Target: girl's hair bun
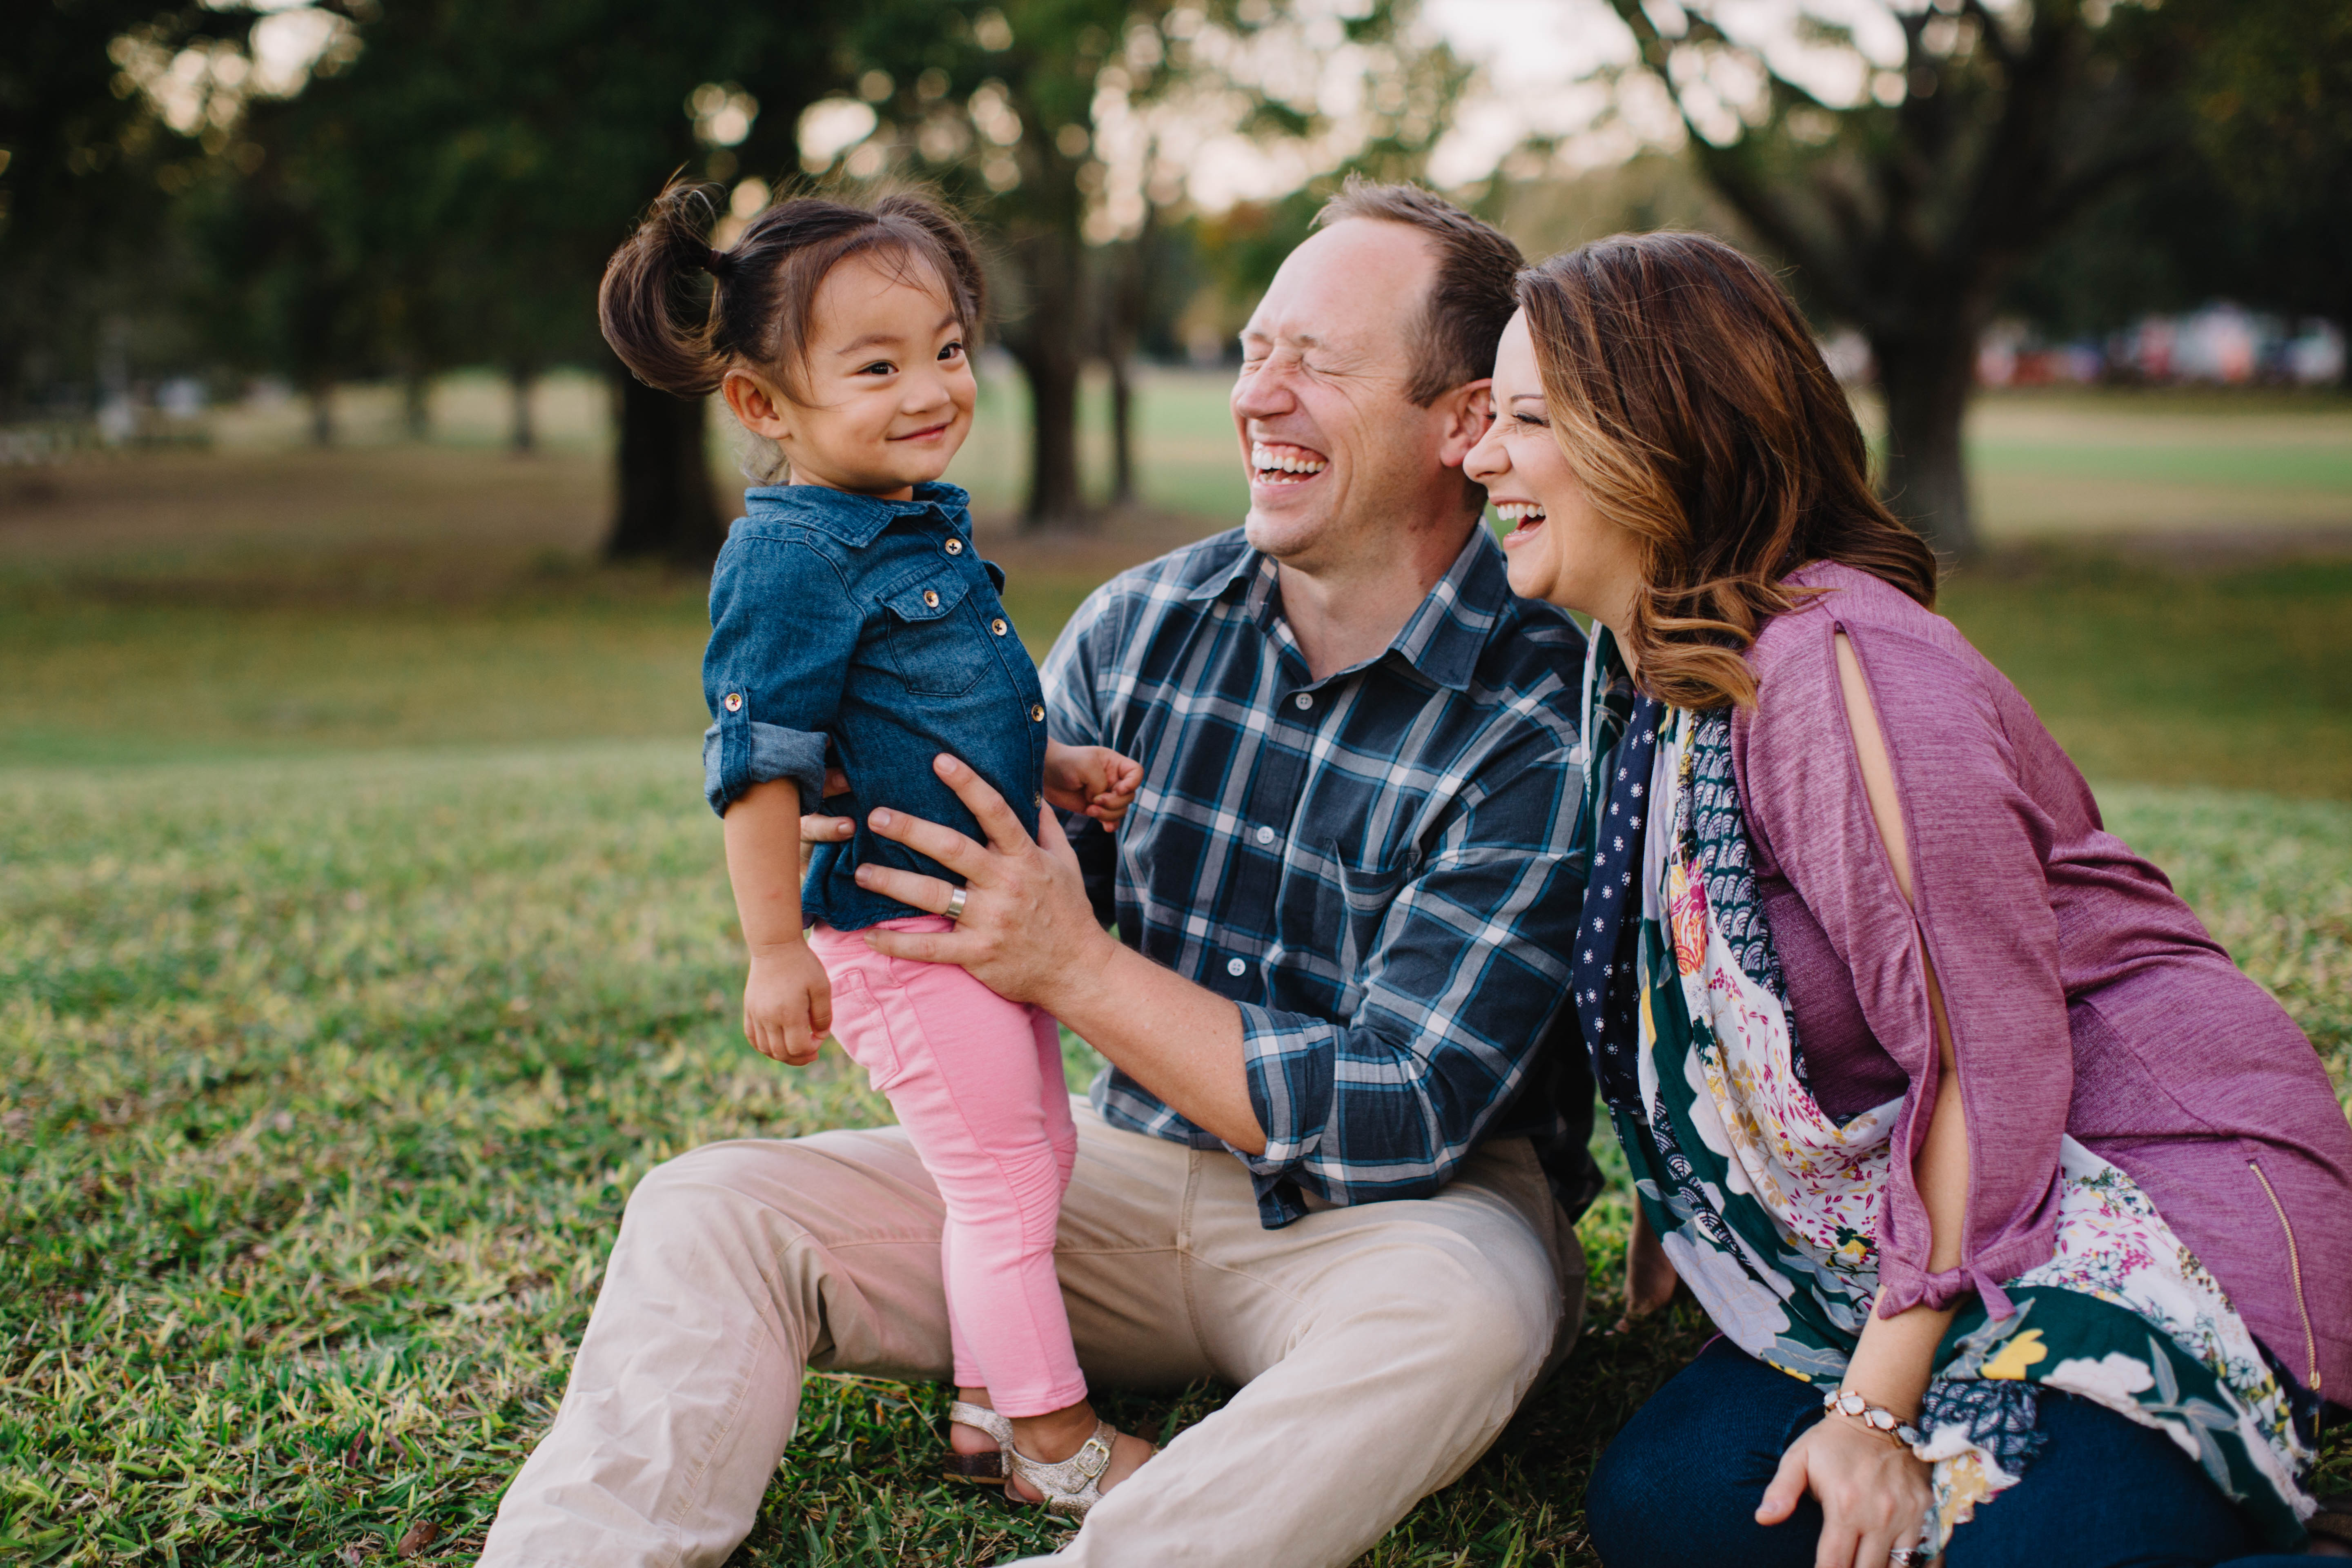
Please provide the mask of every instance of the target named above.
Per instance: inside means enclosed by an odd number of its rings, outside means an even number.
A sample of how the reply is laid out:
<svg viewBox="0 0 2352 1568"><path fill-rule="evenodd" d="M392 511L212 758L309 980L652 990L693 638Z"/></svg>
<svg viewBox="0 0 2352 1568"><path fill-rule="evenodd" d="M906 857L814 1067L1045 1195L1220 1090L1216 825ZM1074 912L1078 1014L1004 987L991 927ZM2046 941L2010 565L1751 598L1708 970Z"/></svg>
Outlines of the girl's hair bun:
<svg viewBox="0 0 2352 1568"><path fill-rule="evenodd" d="M684 396L703 396L717 388L723 375L723 356L714 355L708 329L689 326L684 317L690 306L687 274L691 271L719 272L709 237L717 219L716 186L675 182L662 191L630 237L610 259L598 294L603 334L635 375L646 384Z"/></svg>

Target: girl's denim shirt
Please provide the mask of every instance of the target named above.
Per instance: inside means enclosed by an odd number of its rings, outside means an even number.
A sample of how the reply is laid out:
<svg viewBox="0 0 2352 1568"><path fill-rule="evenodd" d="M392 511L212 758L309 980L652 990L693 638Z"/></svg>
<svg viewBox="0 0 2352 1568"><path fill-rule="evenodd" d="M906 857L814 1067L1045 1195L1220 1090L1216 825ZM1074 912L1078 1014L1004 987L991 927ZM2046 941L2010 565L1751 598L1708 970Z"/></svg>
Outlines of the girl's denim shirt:
<svg viewBox="0 0 2352 1568"><path fill-rule="evenodd" d="M848 842L817 846L803 891L803 920L851 931L922 911L858 888L853 873L866 862L960 881L940 865L871 831L867 816L883 805L982 838L975 819L932 770L933 756L945 751L973 767L1035 831L1046 739L1045 708L1037 673L1000 599L1003 574L974 549L965 491L946 483L922 483L908 501L891 501L812 486L752 488L714 568L703 685L714 722L704 736L705 796L718 814L755 784L787 778L798 784L803 811L816 810L828 761L845 771L856 833Z"/></svg>

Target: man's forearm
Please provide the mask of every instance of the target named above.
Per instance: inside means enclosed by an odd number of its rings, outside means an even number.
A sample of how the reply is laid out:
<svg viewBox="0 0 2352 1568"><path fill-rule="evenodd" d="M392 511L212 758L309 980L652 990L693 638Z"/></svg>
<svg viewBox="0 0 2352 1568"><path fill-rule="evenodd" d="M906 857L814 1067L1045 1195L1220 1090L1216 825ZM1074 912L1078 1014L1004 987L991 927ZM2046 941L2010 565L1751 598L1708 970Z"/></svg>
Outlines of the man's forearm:
<svg viewBox="0 0 2352 1568"><path fill-rule="evenodd" d="M1242 1016L1234 1003L1192 983L1104 934L1101 946L1066 966L1053 995L1040 1004L1132 1079L1188 1120L1247 1154L1263 1153L1267 1140L1251 1100L1244 1062Z"/></svg>

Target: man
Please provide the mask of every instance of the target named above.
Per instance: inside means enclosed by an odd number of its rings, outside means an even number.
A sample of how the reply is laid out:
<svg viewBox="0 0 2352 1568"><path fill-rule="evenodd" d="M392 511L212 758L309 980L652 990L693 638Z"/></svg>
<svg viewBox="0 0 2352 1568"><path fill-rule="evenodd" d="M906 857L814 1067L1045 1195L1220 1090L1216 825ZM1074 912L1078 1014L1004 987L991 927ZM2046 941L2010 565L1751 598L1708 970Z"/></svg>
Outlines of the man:
<svg viewBox="0 0 2352 1568"><path fill-rule="evenodd" d="M1115 578L1079 610L1044 671L1055 738L1117 748L1143 763L1145 782L1118 836L1045 818L1040 840L966 767L939 763L991 842L883 811L871 823L962 876L967 891L954 931L872 935L897 957L961 963L1003 995L1046 1008L1106 1056L1058 1227L1057 1267L1081 1363L1096 1384L1179 1385L1206 1375L1241 1386L1231 1401L1108 1490L1058 1562L1309 1568L1347 1563L1480 1455L1581 1323L1583 1268L1571 1215L1590 1196L1589 1089L1562 995L1584 869L1570 847L1580 790L1570 690L1582 640L1564 615L1513 597L1462 462L1489 422L1486 382L1519 256L1502 236L1424 191L1350 184L1281 269L1248 325L1232 407L1252 483L1247 525ZM656 1169L635 1189L559 1416L508 1495L483 1561L499 1564L719 1563L742 1537L790 1437L803 1365L921 1379L949 1375L939 1196L901 1132L884 1129L709 1146ZM869 868L873 889L923 910L949 908L947 881ZM849 825L815 816L803 831L833 837Z"/></svg>

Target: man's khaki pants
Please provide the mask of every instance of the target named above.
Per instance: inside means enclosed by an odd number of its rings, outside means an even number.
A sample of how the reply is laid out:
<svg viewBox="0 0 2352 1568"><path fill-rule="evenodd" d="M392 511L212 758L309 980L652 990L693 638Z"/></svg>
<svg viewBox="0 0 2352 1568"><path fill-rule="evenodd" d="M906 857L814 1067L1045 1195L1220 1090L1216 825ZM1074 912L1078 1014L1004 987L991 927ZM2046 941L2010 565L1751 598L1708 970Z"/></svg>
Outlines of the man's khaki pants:
<svg viewBox="0 0 2352 1568"><path fill-rule="evenodd" d="M1583 1254L1524 1139L1484 1145L1435 1198L1321 1208L1280 1231L1262 1228L1249 1175L1235 1159L1112 1128L1078 1105L1079 1156L1059 1224L1056 1261L1081 1363L1095 1386L1179 1386L1206 1375L1242 1388L1105 1498L1056 1563L1121 1567L1321 1568L1350 1563L1425 1495L1454 1479L1480 1455L1579 1329ZM709 1145L657 1167L635 1188L556 1420L506 1495L481 1562L498 1568L716 1568L746 1534L793 1433L803 1366L919 1381L950 1377L950 1337L940 1270L941 1201L903 1134L892 1128Z"/></svg>

